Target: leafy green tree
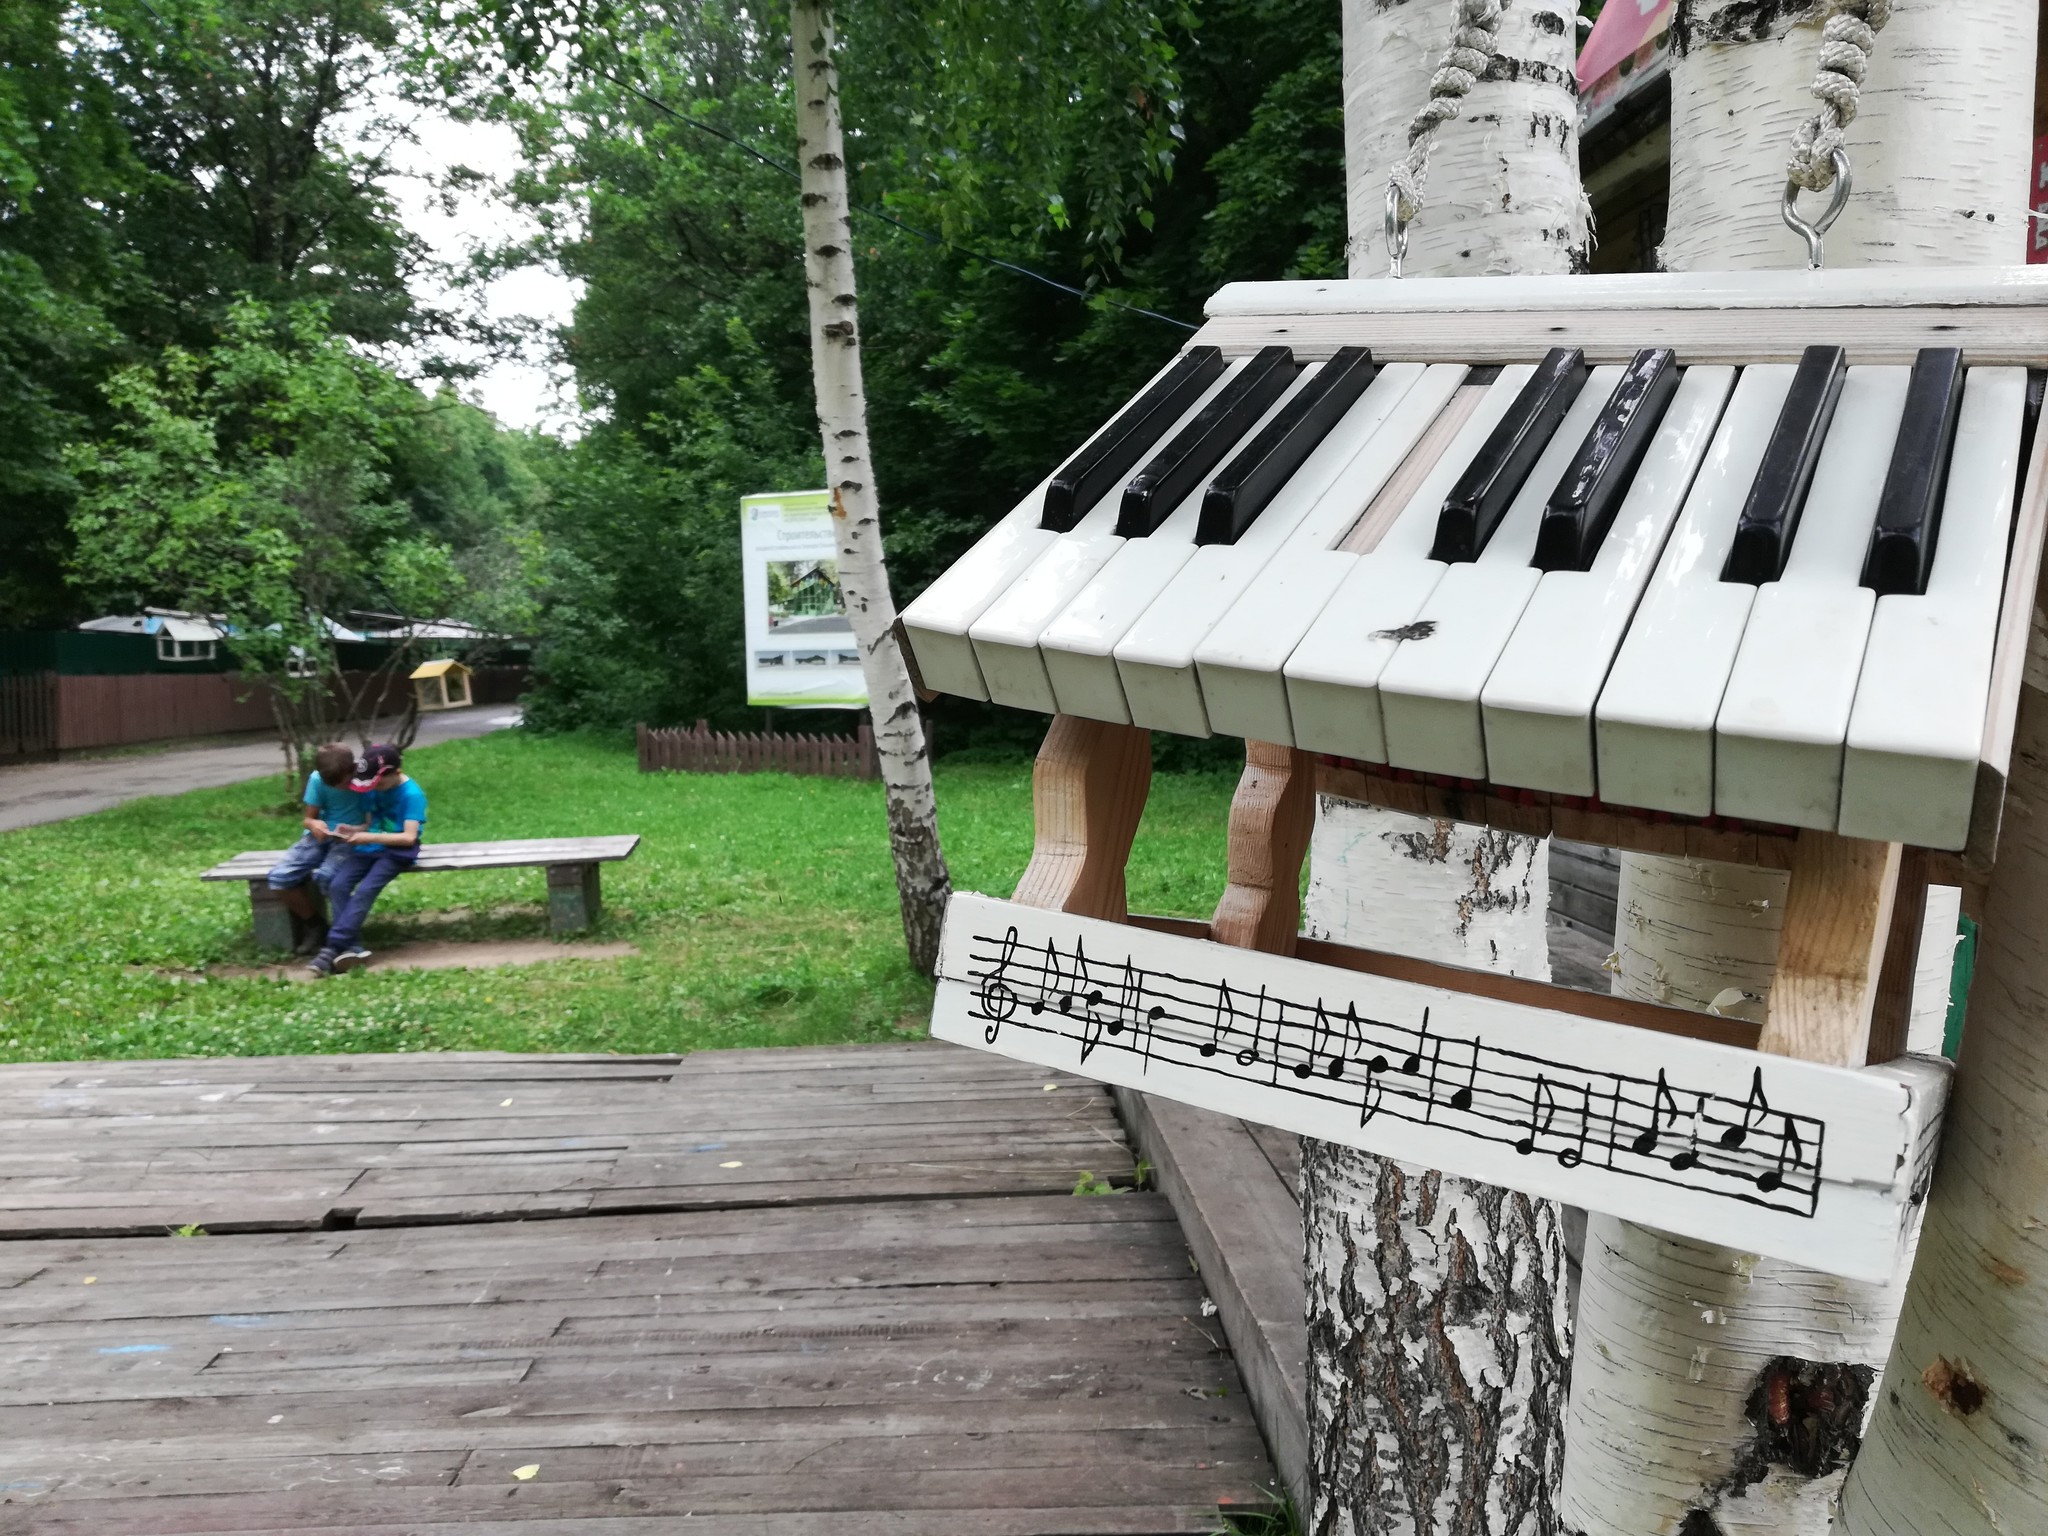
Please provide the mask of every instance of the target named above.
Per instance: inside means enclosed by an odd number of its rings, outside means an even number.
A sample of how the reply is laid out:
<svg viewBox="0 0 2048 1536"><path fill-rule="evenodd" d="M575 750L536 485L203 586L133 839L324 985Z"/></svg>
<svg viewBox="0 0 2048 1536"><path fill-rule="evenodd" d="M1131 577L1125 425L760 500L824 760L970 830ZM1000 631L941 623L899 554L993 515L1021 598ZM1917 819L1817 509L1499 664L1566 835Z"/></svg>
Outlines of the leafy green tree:
<svg viewBox="0 0 2048 1536"><path fill-rule="evenodd" d="M221 343L199 354L169 347L158 362L121 368L107 385L116 420L106 437L74 447L67 459L82 488L71 515L74 575L85 591L118 608L155 603L217 615L229 622L243 670L273 688L290 771L309 750L404 695L387 674L351 689L341 677L327 620L357 610L439 615L473 596L450 545L421 526L410 504L393 493L394 450L435 406L332 331L324 305L306 301L277 309L246 299L232 308ZM401 676L411 659L401 648L385 670Z"/></svg>

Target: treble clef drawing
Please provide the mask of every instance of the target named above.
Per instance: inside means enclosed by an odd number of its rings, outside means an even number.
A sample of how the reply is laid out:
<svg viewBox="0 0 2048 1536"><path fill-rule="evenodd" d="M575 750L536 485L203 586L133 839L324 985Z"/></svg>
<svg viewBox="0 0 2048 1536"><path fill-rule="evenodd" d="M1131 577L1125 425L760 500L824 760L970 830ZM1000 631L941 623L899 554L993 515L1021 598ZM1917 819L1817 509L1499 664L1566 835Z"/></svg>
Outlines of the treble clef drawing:
<svg viewBox="0 0 2048 1536"><path fill-rule="evenodd" d="M1018 995L1005 978L1005 973L1013 961L1019 944L1019 935L1016 926L1011 926L1006 933L995 966L982 975L976 994L977 1008L987 1020L983 1033L985 1043L992 1044L996 1041L1002 1024L1013 1016L1019 1004Z"/></svg>

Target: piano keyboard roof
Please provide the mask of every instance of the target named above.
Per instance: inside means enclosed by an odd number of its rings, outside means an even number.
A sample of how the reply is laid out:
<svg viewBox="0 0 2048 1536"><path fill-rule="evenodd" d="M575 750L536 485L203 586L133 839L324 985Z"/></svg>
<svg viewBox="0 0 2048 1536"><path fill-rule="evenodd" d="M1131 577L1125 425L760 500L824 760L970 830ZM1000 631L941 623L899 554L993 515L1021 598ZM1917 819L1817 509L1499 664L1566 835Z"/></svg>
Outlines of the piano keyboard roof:
<svg viewBox="0 0 2048 1536"><path fill-rule="evenodd" d="M1253 284L1224 288L1190 346L904 611L904 628L927 689L1193 735L1236 734L1402 770L1690 817L1723 817L1957 850L1996 823L2030 602L2044 520L2037 369L2048 366L2048 268Z"/></svg>

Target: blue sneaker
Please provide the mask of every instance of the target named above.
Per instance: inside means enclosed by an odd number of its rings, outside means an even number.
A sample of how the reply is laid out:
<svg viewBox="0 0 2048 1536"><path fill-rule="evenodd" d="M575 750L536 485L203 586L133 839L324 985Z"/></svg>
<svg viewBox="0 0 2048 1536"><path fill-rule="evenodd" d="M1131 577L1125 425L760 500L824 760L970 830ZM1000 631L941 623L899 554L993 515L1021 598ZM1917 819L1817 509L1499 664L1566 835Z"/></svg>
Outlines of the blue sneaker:
<svg viewBox="0 0 2048 1536"><path fill-rule="evenodd" d="M336 955L330 950L322 949L308 961L306 968L310 975L316 978L324 978L334 974L336 967Z"/></svg>

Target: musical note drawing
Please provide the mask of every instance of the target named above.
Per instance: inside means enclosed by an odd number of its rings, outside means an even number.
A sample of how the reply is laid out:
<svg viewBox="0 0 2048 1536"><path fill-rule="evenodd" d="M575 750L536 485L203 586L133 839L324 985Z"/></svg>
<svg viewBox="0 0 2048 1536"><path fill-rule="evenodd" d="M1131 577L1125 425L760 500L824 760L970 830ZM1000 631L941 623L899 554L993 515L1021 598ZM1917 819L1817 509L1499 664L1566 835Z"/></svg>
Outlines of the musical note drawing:
<svg viewBox="0 0 2048 1536"><path fill-rule="evenodd" d="M1707 1098L1702 1094L1698 1100L1691 1118L1690 1140L1687 1149L1676 1154L1670 1160L1670 1166L1677 1171L1686 1171L1696 1166L1699 1160L1698 1145L1698 1133L1700 1120L1706 1110Z"/></svg>
<svg viewBox="0 0 2048 1536"><path fill-rule="evenodd" d="M1426 1006L1417 1025L1369 1017L1356 1002L1288 998L1268 980L1238 986L1213 974L1188 976L1140 964L1132 952L1093 956L1075 939L1021 939L1018 925L971 939L967 1006L983 1042L1010 1051L1018 1029L1063 1039L1074 1053L1064 1060L1117 1080L1098 1063L1118 1052L1149 1075L1162 1064L1357 1110L1359 1127L1397 1121L1531 1156L1549 1152L1563 1170L1590 1164L1604 1177L1643 1179L1811 1217L1819 1207L1825 1122L1774 1103L1754 1065L1745 1089L1717 1092L1658 1067L1653 1079L1582 1062L1548 1060L1445 1028Z"/></svg>
<svg viewBox="0 0 2048 1536"><path fill-rule="evenodd" d="M1742 1121L1726 1128L1718 1139L1724 1148L1737 1149L1743 1145L1751 1131L1761 1126L1771 1109L1764 1093L1760 1066L1754 1070L1750 1093L1742 1108Z"/></svg>
<svg viewBox="0 0 2048 1536"><path fill-rule="evenodd" d="M1659 1069L1652 1106L1650 1127L1635 1138L1632 1147L1637 1154L1646 1156L1654 1153L1660 1138L1660 1121L1668 1105L1671 1126L1675 1127L1679 1113L1677 1102L1668 1085L1665 1071Z"/></svg>
<svg viewBox="0 0 2048 1536"><path fill-rule="evenodd" d="M1804 1166L1804 1144L1793 1118L1786 1116L1784 1134L1781 1139L1775 1167L1764 1171L1757 1176L1756 1183L1759 1190L1768 1194L1782 1188L1788 1162L1795 1168Z"/></svg>
<svg viewBox="0 0 2048 1536"><path fill-rule="evenodd" d="M1516 1152L1526 1156L1536 1152L1541 1137L1551 1133L1561 1108L1554 1089L1546 1075L1539 1073L1530 1100L1528 1133L1514 1144ZM1579 1114L1579 1129L1576 1141L1558 1150L1556 1156L1560 1165L1569 1168L1578 1166L1583 1159L1584 1147L1590 1128L1590 1086L1580 1085L1583 1101Z"/></svg>
<svg viewBox="0 0 2048 1536"><path fill-rule="evenodd" d="M1014 962L1019 940L1018 929L1013 925L1008 930L995 966L991 970L984 972L977 993L977 1001L988 1022L983 1031L985 1043L993 1044L997 1038L1002 1024L1014 1015L1019 1003L1018 995L1006 980L1006 972Z"/></svg>
<svg viewBox="0 0 2048 1536"><path fill-rule="evenodd" d="M1345 1006L1344 1027L1340 1041L1341 1049L1331 1050L1331 1040L1337 1032L1320 997L1316 1004L1313 1024L1315 1042L1325 1060L1325 1074L1330 1081L1340 1081L1359 1048L1363 1045L1363 1033L1353 1004ZM1295 1077L1305 1080L1314 1074L1316 1051L1312 1051L1293 1067ZM1372 1066L1374 1070L1385 1071L1386 1063L1384 1056L1374 1056Z"/></svg>

